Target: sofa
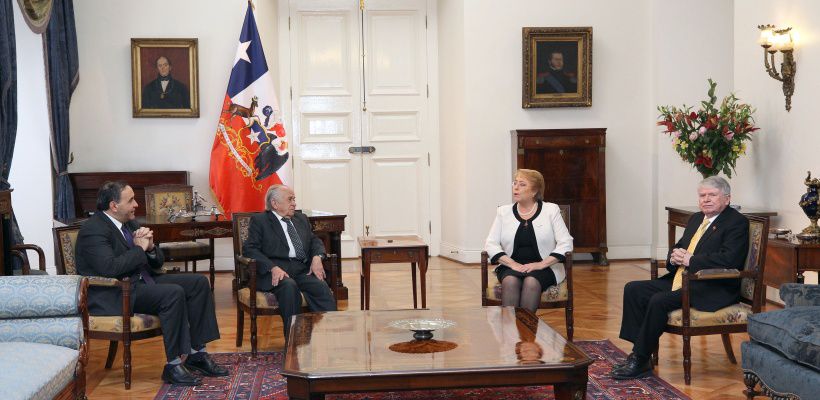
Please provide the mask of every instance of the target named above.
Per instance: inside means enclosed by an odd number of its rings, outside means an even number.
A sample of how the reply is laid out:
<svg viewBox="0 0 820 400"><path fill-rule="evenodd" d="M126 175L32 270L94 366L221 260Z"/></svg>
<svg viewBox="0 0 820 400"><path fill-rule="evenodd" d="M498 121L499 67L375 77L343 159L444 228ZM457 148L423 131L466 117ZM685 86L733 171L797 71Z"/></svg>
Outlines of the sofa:
<svg viewBox="0 0 820 400"><path fill-rule="evenodd" d="M777 399L820 399L820 285L809 285L788 283L781 286L780 297L786 305L785 309L756 314L748 318L748 333L751 340L741 344L742 366L746 388L744 392L748 399L761 394ZM759 383L760 390L756 389Z"/></svg>
<svg viewBox="0 0 820 400"><path fill-rule="evenodd" d="M86 300L87 280L80 276L0 276L0 399L7 400L42 399L85 399L85 368L88 358L87 340L88 318Z"/></svg>

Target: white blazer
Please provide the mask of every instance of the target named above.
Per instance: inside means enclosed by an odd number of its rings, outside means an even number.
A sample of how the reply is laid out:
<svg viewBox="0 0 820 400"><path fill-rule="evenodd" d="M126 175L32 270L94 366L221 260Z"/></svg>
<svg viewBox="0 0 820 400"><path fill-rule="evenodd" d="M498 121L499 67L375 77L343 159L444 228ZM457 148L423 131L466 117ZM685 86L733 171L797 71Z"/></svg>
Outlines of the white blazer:
<svg viewBox="0 0 820 400"><path fill-rule="evenodd" d="M537 218L530 222L534 228L539 253L542 259L546 259L552 253L563 254L573 250L573 240L561 216L559 206L553 203L543 202L541 211ZM491 258L503 251L509 256L513 253L515 235L520 223L513 213L513 204L498 207L497 214L486 240L484 248ZM566 276L563 264L559 262L551 266L557 283L561 283Z"/></svg>

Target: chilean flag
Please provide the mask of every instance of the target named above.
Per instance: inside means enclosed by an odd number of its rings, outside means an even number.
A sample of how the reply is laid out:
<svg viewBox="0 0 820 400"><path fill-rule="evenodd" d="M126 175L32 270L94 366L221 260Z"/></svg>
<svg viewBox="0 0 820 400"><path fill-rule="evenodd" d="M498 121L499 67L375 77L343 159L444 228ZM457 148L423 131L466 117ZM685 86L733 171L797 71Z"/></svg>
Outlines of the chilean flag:
<svg viewBox="0 0 820 400"><path fill-rule="evenodd" d="M282 122L282 114L275 93L274 83L265 58L252 8L249 2L240 37L211 153L209 182L215 197L225 215L231 216L235 212L264 210L264 194L271 185L283 183L291 186L292 178L292 163L290 159L286 134Z"/></svg>

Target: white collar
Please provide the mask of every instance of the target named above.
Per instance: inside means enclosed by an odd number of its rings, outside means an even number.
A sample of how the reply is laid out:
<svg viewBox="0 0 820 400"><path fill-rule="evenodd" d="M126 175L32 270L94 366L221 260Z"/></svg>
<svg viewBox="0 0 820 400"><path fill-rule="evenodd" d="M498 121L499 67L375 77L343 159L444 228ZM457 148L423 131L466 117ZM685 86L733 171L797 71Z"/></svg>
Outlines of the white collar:
<svg viewBox="0 0 820 400"><path fill-rule="evenodd" d="M123 223L119 221L106 212L104 210L103 212L114 224L116 226L118 230L122 230L123 224Z"/></svg>

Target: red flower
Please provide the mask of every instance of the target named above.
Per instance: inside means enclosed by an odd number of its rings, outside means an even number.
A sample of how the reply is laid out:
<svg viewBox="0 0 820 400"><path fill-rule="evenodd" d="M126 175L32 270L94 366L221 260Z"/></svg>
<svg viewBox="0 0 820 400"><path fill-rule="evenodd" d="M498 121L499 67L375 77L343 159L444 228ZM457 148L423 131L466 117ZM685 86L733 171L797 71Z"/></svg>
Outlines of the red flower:
<svg viewBox="0 0 820 400"><path fill-rule="evenodd" d="M670 121L660 121L656 123L659 126L664 126L666 129L665 133L670 133L676 130L673 123Z"/></svg>
<svg viewBox="0 0 820 400"><path fill-rule="evenodd" d="M711 158L706 156L701 155L695 160L694 165L702 165L707 168L712 168L713 166L713 162Z"/></svg>
<svg viewBox="0 0 820 400"><path fill-rule="evenodd" d="M689 117L692 121L693 120L697 118L697 115L694 111L690 113Z"/></svg>

